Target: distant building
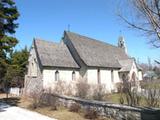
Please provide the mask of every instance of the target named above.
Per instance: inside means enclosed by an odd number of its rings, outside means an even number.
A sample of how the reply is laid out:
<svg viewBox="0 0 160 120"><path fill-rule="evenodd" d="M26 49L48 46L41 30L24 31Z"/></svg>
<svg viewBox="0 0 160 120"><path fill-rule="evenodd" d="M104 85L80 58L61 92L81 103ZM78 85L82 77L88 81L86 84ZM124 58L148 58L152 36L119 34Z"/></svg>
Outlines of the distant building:
<svg viewBox="0 0 160 120"><path fill-rule="evenodd" d="M74 33L65 31L63 38L58 44L56 43L46 41L38 39L34 39L30 53L29 59L28 72L25 78L25 87L28 93L32 91L36 88L42 89L46 89L53 88L55 83L60 80L64 81L68 83L72 83L73 81L84 80L90 84L104 84L108 92L117 91L116 84L122 82L126 77L128 81L137 82L142 80L142 72L140 68L137 64L135 60L127 55L127 50L123 36L118 39L118 46L111 45L97 40Z"/></svg>
<svg viewBox="0 0 160 120"><path fill-rule="evenodd" d="M158 79L158 75L153 71L146 71L143 75L144 80L157 80Z"/></svg>

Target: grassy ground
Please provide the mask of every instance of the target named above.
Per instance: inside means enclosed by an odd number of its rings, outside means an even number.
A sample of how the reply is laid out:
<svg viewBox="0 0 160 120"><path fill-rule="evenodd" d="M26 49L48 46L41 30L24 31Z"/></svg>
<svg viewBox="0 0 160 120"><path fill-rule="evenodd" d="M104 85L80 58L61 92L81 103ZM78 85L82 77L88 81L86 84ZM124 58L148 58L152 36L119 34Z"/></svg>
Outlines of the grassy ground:
<svg viewBox="0 0 160 120"><path fill-rule="evenodd" d="M120 98L121 94L119 93L113 93L115 94L110 94L106 96L106 101L112 101L110 102L114 103L120 104ZM139 104L140 107L149 107L149 106L146 101L146 98L142 96L141 96ZM125 97L125 94L123 94L124 101L124 105L125 103L127 106L127 101ZM158 103L160 106L160 101L158 101ZM159 106L155 106L158 107L159 107Z"/></svg>
<svg viewBox="0 0 160 120"><path fill-rule="evenodd" d="M105 100L106 98L106 101L114 103L118 103L119 105L120 101L119 103L120 95L119 93L113 93L115 94L110 94L106 95Z"/></svg>
<svg viewBox="0 0 160 120"><path fill-rule="evenodd" d="M150 80L152 81L142 82L141 83L141 87L145 89L154 89L158 88L159 90L160 86L160 80Z"/></svg>
<svg viewBox="0 0 160 120"><path fill-rule="evenodd" d="M71 112L67 109L63 107L58 107L58 109L57 110L53 110L49 107L39 107L36 109L32 109L29 107L31 104L31 100L29 99L16 97L9 95L9 97L10 98L6 99L6 95L4 94L0 94L0 102L2 102L2 101L14 106L22 107L23 108L35 111L44 115L55 118L59 120L88 120L83 117L85 115L81 112L79 113ZM97 119L94 120L112 120L114 119L104 118L100 118L100 117Z"/></svg>

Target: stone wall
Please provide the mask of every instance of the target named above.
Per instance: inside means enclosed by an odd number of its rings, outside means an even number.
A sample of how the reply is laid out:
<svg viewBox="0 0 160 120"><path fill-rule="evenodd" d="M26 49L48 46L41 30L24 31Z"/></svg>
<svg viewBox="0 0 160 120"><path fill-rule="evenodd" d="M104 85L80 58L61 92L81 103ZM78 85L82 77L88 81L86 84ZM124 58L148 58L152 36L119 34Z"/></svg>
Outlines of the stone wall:
<svg viewBox="0 0 160 120"><path fill-rule="evenodd" d="M86 100L75 97L62 96L56 95L52 95L55 97L59 98L59 102L65 106L68 107L73 103L77 103L81 105L83 109L84 108L95 108L98 113L98 114L109 117L114 118L117 120L160 120L160 109L152 108L151 108L133 107L125 105L116 104L110 103L99 101L90 100Z"/></svg>

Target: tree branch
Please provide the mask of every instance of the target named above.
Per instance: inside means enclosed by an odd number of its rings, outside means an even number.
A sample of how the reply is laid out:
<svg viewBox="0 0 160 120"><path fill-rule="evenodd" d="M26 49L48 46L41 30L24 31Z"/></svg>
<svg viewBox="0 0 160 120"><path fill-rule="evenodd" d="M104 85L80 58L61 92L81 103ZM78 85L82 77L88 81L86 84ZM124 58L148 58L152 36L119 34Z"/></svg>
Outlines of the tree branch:
<svg viewBox="0 0 160 120"><path fill-rule="evenodd" d="M157 64L160 64L160 61L154 60Z"/></svg>
<svg viewBox="0 0 160 120"><path fill-rule="evenodd" d="M128 21L127 19L120 15L118 15L122 20L132 27L146 32L153 32L151 33L155 32L152 30L146 29L136 25Z"/></svg>

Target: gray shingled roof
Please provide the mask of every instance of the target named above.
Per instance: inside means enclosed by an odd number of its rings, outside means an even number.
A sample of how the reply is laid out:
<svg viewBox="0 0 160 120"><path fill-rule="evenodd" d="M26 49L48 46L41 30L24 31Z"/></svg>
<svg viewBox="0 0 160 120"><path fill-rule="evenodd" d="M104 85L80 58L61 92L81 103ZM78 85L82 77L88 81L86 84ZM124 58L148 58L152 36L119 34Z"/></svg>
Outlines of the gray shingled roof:
<svg viewBox="0 0 160 120"><path fill-rule="evenodd" d="M34 42L35 47L37 51L40 61L43 67L44 66L51 66L62 67L75 68L79 68L79 67L75 61L74 60L65 44L58 44L51 42L46 41L38 39L35 39Z"/></svg>
<svg viewBox="0 0 160 120"><path fill-rule="evenodd" d="M127 59L129 58L122 48L117 47L100 41L80 35L79 35L75 33L69 32L65 32L65 33L68 37L68 38L72 43L77 51L80 57L85 63L88 66L104 67L121 68L121 66L118 61L119 60Z"/></svg>
<svg viewBox="0 0 160 120"><path fill-rule="evenodd" d="M134 60L135 59L127 59L123 60L119 60L119 62L122 67L120 70L122 72L129 72L131 70Z"/></svg>
<svg viewBox="0 0 160 120"><path fill-rule="evenodd" d="M141 66L138 64L137 65L138 70L142 71L143 70Z"/></svg>
<svg viewBox="0 0 160 120"><path fill-rule="evenodd" d="M135 62L136 66L138 70L142 70L142 68L136 63L134 58L128 58L130 59L120 60L119 61L119 62L122 67L120 70L120 72L129 72L131 69L134 62Z"/></svg>

